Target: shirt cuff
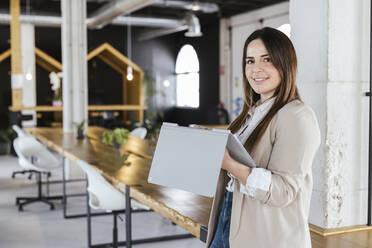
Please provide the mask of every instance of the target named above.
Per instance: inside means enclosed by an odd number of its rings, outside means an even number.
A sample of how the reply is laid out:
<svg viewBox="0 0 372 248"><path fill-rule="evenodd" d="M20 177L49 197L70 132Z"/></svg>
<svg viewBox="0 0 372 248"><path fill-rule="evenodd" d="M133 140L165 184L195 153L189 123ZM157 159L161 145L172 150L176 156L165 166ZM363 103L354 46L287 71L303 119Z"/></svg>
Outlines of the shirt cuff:
<svg viewBox="0 0 372 248"><path fill-rule="evenodd" d="M228 171L227 174L229 176L230 180L227 185L226 188L226 190L230 192L234 192L235 177L230 173Z"/></svg>
<svg viewBox="0 0 372 248"><path fill-rule="evenodd" d="M263 168L253 168L250 174L247 178L246 183L244 186L241 182L240 185L240 192L244 194L246 194L252 197L255 197L257 189L268 192L270 187L271 181L271 177L272 175L270 171Z"/></svg>

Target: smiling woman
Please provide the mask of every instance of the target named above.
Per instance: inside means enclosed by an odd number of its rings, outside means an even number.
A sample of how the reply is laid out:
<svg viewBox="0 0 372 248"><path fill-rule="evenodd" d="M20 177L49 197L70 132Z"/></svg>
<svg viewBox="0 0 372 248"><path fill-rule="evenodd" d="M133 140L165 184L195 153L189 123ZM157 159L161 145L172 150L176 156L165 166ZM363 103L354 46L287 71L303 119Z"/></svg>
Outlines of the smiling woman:
<svg viewBox="0 0 372 248"><path fill-rule="evenodd" d="M244 104L241 112L235 120L230 124L229 128L237 137L251 155L257 167L251 168L233 159L226 149L222 163L222 167L210 217L208 229L207 247L214 248L247 247L270 247L283 248L294 247L311 248L309 227L307 222L312 190L312 165L315 155L320 143L320 132L314 112L301 101L296 85L297 63L296 53L291 42L285 34L275 29L266 27L252 33L247 39L244 46L242 59Z"/></svg>

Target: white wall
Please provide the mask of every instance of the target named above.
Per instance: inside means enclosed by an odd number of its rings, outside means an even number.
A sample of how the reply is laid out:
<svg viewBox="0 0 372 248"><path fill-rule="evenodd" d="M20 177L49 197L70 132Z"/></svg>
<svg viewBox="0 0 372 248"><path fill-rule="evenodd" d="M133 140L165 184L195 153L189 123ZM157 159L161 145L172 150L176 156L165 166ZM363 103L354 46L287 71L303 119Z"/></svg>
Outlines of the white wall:
<svg viewBox="0 0 372 248"><path fill-rule="evenodd" d="M290 18L292 29L292 37L297 53L299 61L299 70L298 85L304 101L313 108L317 115L322 135L322 143L315 161L313 172L314 180L314 186L309 221L318 226L326 228L334 228L362 224L366 224L367 218L367 171L368 103L368 98L364 96L367 86L369 71L369 1L365 0L358 1L348 0L316 0L310 1L290 0Z"/></svg>
<svg viewBox="0 0 372 248"><path fill-rule="evenodd" d="M323 0L306 1L292 0L290 3L290 21L292 34L291 35L296 51L298 59L298 87L304 102L311 106L315 112L317 117L321 132L321 146L315 159L313 170L314 185L310 210L309 222L318 226L324 227L323 222L325 211L324 187L326 178L324 169L325 159L325 134L327 129L326 124L326 99L327 89L326 85L327 81L327 24L327 2ZM315 12L318 18L313 18Z"/></svg>

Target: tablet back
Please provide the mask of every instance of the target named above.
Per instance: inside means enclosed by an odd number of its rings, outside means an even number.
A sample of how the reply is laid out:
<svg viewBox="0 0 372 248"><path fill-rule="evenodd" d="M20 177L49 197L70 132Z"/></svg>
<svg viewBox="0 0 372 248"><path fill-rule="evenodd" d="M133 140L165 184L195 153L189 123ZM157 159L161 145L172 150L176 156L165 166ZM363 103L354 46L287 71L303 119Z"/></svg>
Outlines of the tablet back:
<svg viewBox="0 0 372 248"><path fill-rule="evenodd" d="M207 130L185 127L181 127L176 124L164 123L161 128L159 137L148 178L148 182L156 184L188 191L204 196L211 197L214 195L225 149L227 142L229 131L225 130L218 131L216 130Z"/></svg>

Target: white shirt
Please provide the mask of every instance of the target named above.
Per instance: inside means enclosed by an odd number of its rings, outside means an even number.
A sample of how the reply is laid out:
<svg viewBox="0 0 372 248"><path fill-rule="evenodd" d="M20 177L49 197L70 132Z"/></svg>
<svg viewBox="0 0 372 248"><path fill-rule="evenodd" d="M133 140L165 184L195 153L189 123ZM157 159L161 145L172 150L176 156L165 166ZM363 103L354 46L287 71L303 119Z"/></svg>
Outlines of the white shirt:
<svg viewBox="0 0 372 248"><path fill-rule="evenodd" d="M248 114L246 121L238 131L234 135L239 139L242 144L244 144L253 131L269 111L275 101L275 97L274 97L257 106L257 107L254 106ZM263 168L253 168L249 176L247 178L245 186L240 182L240 192L248 195L254 197L257 189L268 191L271 183L271 172ZM227 191L233 192L236 179L232 174L228 173L230 180L226 188Z"/></svg>

